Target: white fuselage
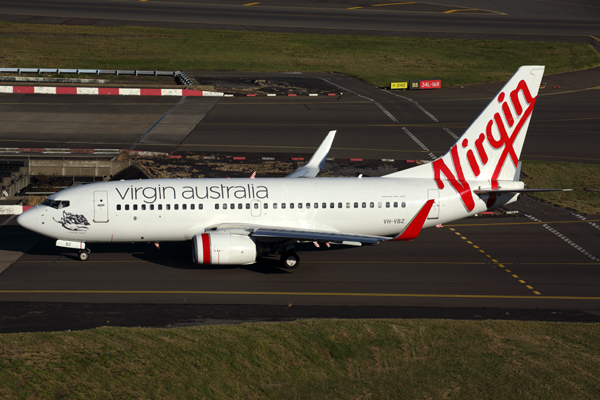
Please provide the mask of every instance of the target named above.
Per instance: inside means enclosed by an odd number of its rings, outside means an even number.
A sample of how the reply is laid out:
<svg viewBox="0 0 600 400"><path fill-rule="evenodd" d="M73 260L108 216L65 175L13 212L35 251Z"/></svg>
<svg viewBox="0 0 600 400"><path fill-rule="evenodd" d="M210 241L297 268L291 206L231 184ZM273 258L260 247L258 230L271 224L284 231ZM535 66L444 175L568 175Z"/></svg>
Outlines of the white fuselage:
<svg viewBox="0 0 600 400"><path fill-rule="evenodd" d="M185 241L215 226L256 226L340 232L367 235L394 236L403 230L428 199L436 200L423 227L428 227L466 217L487 210L486 202L476 195L476 208L468 212L456 191L449 185L440 190L433 179L387 178L326 178L286 179L276 178L246 179L159 179L97 183L70 188L49 197L68 206L37 206L21 216L19 222L30 229L56 239L88 242ZM471 187L477 187L490 182L472 182Z"/></svg>

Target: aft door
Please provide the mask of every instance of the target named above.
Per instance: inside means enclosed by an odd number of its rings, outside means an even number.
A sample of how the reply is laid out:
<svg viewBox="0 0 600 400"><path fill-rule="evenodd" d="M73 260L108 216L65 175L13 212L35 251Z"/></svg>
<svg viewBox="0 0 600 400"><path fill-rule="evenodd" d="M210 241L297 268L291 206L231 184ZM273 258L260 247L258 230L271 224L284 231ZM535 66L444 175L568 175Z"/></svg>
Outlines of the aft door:
<svg viewBox="0 0 600 400"><path fill-rule="evenodd" d="M94 222L99 223L104 223L108 222L108 206L107 191L93 191L94 201Z"/></svg>
<svg viewBox="0 0 600 400"><path fill-rule="evenodd" d="M428 199L432 199L435 200L429 213L428 218L429 219L438 219L439 217L439 190L435 189L429 189L428 192Z"/></svg>

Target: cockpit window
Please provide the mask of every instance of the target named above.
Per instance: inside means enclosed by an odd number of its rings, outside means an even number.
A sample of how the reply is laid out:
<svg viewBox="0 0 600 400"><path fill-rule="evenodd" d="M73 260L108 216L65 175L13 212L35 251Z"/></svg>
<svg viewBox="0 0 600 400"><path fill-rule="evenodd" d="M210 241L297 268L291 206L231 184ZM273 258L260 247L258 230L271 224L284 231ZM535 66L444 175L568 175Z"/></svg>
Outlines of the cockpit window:
<svg viewBox="0 0 600 400"><path fill-rule="evenodd" d="M70 201L60 200L56 200L46 199L42 204L56 209L60 209L64 208L69 207L70 203Z"/></svg>

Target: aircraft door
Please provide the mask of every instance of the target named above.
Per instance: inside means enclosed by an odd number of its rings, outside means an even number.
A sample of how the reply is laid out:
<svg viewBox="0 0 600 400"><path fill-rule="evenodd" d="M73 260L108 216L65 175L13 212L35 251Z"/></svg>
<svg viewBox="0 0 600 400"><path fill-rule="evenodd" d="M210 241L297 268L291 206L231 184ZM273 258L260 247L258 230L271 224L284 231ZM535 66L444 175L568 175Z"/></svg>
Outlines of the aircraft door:
<svg viewBox="0 0 600 400"><path fill-rule="evenodd" d="M261 214L261 201L259 200L252 200L251 205L251 215L254 217L259 217Z"/></svg>
<svg viewBox="0 0 600 400"><path fill-rule="evenodd" d="M93 191L94 201L94 222L99 223L104 223L108 222L108 206L107 191Z"/></svg>
<svg viewBox="0 0 600 400"><path fill-rule="evenodd" d="M428 199L433 199L435 200L429 213L428 218L429 219L438 219L439 217L439 211L440 213L439 206L440 201L439 198L439 190L435 189L429 189L428 192Z"/></svg>

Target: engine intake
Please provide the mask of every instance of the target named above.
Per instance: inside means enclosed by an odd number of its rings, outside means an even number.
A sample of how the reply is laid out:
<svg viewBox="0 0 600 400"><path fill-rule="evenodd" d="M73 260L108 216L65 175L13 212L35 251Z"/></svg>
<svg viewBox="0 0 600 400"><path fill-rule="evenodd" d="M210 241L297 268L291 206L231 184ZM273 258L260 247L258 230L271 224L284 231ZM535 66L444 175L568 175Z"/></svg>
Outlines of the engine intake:
<svg viewBox="0 0 600 400"><path fill-rule="evenodd" d="M193 259L195 263L200 264L235 265L242 265L256 263L257 255L257 245L249 236L215 232L216 233L205 233L193 236Z"/></svg>

